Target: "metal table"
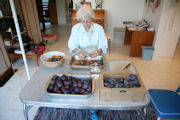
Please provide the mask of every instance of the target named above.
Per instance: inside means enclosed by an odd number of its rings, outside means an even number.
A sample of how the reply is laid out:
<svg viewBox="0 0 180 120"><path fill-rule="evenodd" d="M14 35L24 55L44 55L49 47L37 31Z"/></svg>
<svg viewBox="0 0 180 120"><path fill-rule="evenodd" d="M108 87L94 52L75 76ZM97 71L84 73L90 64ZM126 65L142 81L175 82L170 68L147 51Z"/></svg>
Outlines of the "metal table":
<svg viewBox="0 0 180 120"><path fill-rule="evenodd" d="M146 92L145 96L144 101L139 102L123 101L114 101L110 102L100 101L99 96L99 80L98 76L93 76L95 77L95 81L96 87L93 95L91 96L87 99L75 99L59 98L55 98L49 97L46 93L46 84L49 78L56 74L70 73L71 74L90 74L88 70L75 70L71 69L69 64L70 60L66 60L62 66L57 68L48 68L44 66L41 63L39 68L36 72L31 78L22 90L19 96L22 102L24 107L24 111L25 119L29 120L28 119L28 112L31 107L35 106L54 107L62 108L81 109L95 109L100 110L104 109L109 110L134 110L144 109L145 114L146 112L146 106L149 104L150 98L147 92ZM109 61L105 60L104 66L105 66L102 71L102 73L108 73L109 71Z"/></svg>

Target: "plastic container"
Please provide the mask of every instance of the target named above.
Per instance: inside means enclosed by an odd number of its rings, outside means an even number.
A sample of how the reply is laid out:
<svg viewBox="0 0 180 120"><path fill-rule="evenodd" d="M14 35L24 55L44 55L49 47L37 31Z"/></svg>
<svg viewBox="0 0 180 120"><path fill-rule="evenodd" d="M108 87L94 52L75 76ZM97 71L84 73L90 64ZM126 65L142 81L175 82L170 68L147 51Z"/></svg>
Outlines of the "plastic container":
<svg viewBox="0 0 180 120"><path fill-rule="evenodd" d="M92 64L90 66L90 74L100 74L102 70L102 66L96 63Z"/></svg>
<svg viewBox="0 0 180 120"><path fill-rule="evenodd" d="M154 52L154 48L151 46L142 46L142 59L145 60L152 60L153 52Z"/></svg>
<svg viewBox="0 0 180 120"><path fill-rule="evenodd" d="M94 93L95 89L95 78L90 76L91 75L81 75L67 74L67 76L71 76L77 78L78 80L82 80L83 82L83 80L92 79L92 83L91 83L92 85L92 89L90 93L86 95L80 94L67 94L57 93L49 92L48 90L48 86L49 86L52 79L52 77L47 81L46 86L46 93L49 97L60 98L74 99L78 98L76 99L86 99L88 98ZM57 74L57 76L62 76L62 74Z"/></svg>
<svg viewBox="0 0 180 120"><path fill-rule="evenodd" d="M44 44L51 44L55 42L56 40L56 34L48 34L44 36L43 35L43 40Z"/></svg>

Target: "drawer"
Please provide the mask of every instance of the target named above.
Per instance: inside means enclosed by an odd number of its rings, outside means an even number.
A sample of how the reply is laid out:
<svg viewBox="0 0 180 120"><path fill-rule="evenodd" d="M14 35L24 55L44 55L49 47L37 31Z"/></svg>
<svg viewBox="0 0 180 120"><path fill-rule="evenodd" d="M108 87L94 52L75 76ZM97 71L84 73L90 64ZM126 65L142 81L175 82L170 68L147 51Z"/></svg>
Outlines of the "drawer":
<svg viewBox="0 0 180 120"><path fill-rule="evenodd" d="M93 10L95 15L95 17L94 22L98 24L99 24L104 27L104 10ZM76 12L78 11L74 10L72 12L72 18L71 16L72 24L73 25L74 25L80 22L76 20Z"/></svg>
<svg viewBox="0 0 180 120"><path fill-rule="evenodd" d="M72 21L72 26L78 23L80 22L75 19L71 19Z"/></svg>
<svg viewBox="0 0 180 120"><path fill-rule="evenodd" d="M94 12L95 18L98 17L104 17L104 10L93 10ZM77 10L73 10L72 13L72 17L76 17L76 14Z"/></svg>
<svg viewBox="0 0 180 120"><path fill-rule="evenodd" d="M104 27L104 19L94 19L94 22Z"/></svg>
<svg viewBox="0 0 180 120"><path fill-rule="evenodd" d="M94 10L95 16L95 18L104 17L104 10Z"/></svg>

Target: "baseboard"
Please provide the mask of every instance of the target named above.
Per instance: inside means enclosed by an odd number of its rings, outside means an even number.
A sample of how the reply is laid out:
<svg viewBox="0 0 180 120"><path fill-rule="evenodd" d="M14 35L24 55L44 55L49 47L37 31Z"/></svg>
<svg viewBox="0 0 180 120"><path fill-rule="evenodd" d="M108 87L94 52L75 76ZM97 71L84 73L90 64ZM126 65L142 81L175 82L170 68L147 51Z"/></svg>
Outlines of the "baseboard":
<svg viewBox="0 0 180 120"><path fill-rule="evenodd" d="M152 60L153 59L172 59L174 57L172 56L153 56Z"/></svg>

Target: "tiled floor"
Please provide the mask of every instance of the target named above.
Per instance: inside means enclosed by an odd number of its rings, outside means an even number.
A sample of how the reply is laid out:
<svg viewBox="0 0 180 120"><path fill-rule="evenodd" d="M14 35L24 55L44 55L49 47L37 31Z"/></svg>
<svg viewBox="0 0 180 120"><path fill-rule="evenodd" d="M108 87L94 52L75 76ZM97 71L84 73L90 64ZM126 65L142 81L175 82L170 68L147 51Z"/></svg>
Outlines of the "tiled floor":
<svg viewBox="0 0 180 120"><path fill-rule="evenodd" d="M125 46L118 44L113 44L112 42L111 51L109 54L107 54L105 58L111 60L128 60L132 61L135 65L146 88L146 89L153 88L161 88L175 90L176 88L180 83L180 43L177 47L175 55L173 58L156 58L150 61L145 61L143 60L139 57L128 57L129 50L130 46ZM23 112L23 106L19 98L19 94L22 89L27 82L27 78L23 62L24 61L20 60L13 64L13 67L18 69L18 70L15 74L4 86L0 88L0 119L3 120L22 120L24 119ZM64 52L66 54L66 58L70 58L71 54L69 53L67 43L69 38L71 27L72 26L54 26L46 32L49 33L56 33L57 35L57 41L51 45L47 45L46 47L46 51L56 50ZM29 69L32 76L35 73L38 68L33 60L28 60ZM33 119L35 112L36 114L37 107L34 107L30 112L29 116L30 120Z"/></svg>

